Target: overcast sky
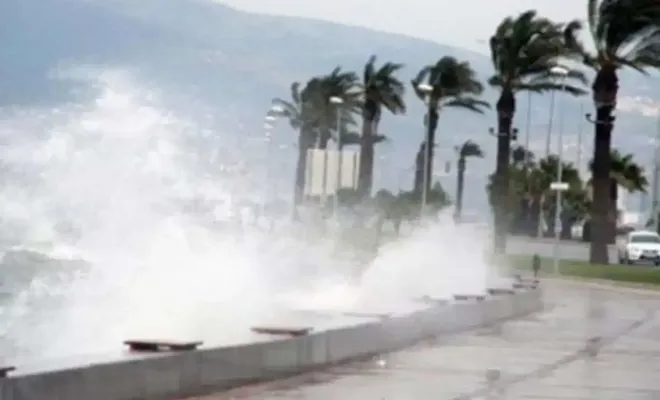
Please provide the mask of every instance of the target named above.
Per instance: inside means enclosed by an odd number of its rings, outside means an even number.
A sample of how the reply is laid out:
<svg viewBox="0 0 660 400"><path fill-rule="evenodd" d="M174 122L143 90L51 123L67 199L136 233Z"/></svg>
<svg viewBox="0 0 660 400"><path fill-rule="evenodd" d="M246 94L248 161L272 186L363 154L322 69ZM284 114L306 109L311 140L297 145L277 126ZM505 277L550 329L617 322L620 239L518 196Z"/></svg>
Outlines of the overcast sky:
<svg viewBox="0 0 660 400"><path fill-rule="evenodd" d="M490 36L496 26L505 16L517 14L528 9L536 9L543 15L559 21L577 18L583 19L586 12L586 0L417 0L214 0L239 9L254 12L316 18L347 24L367 27L388 32L399 33L481 51L485 50L484 40Z"/></svg>

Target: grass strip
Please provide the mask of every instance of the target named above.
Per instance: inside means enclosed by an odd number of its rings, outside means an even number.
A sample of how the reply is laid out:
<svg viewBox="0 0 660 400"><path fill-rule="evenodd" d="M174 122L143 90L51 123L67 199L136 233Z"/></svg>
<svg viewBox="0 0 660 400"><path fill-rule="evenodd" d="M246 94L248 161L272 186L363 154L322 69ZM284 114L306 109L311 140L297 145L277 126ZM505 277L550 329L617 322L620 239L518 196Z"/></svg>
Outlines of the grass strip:
<svg viewBox="0 0 660 400"><path fill-rule="evenodd" d="M607 265L593 265L586 261L566 260L564 259L559 261L559 269L560 275L564 276L591 279L607 280L621 282L637 283L651 285L660 285L660 268L652 266L628 265L613 264ZM514 270L522 272L532 272L532 255L511 255L507 257L507 262ZM541 264L540 273L544 275L554 273L553 258L541 258Z"/></svg>

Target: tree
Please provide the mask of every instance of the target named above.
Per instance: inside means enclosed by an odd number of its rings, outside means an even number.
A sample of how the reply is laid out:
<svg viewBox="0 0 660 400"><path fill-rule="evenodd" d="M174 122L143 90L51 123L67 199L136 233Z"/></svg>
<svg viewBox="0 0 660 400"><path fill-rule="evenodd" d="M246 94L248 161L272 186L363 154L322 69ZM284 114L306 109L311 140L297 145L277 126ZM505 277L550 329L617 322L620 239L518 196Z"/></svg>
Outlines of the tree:
<svg viewBox="0 0 660 400"><path fill-rule="evenodd" d="M626 66L642 73L647 69L660 67L660 53L658 45L660 38L660 3L655 0L587 0L587 33L592 51L587 49L578 37L583 25L576 21L572 22L566 31L566 42L571 51L578 55L584 64L594 70L596 74L591 86L595 110L595 127L593 165L593 198L591 212L592 233L590 251L590 263L608 264L608 225L611 221L610 173L612 132L615 120L613 114L616 107L619 85L618 70Z"/></svg>
<svg viewBox="0 0 660 400"><path fill-rule="evenodd" d="M609 198L608 223L608 243L613 243L616 235L616 225L618 212L617 208L617 204L619 196L619 186L631 193L638 192L645 192L649 184L642 167L635 162L632 154L622 154L616 149L612 149L610 156L610 171L609 190L608 194ZM594 163L592 159L589 165L593 175L594 167ZM592 190L593 195L593 178L588 183Z"/></svg>
<svg viewBox="0 0 660 400"><path fill-rule="evenodd" d="M308 150L314 147L317 141L318 133L317 129L320 118L319 110L317 108L319 93L317 80L311 79L302 90L299 82L292 83L291 88L291 100L286 100L279 98L273 99L273 104L278 106L282 109L280 116L285 117L289 122L292 128L298 132L298 153L294 183L294 205L299 205L303 199Z"/></svg>
<svg viewBox="0 0 660 400"><path fill-rule="evenodd" d="M531 191L531 197L540 202L547 225L546 235L551 236L555 229L555 219L557 192L550 189L552 183L557 181L559 166L559 158L555 155L551 155L538 161L531 173L533 183L530 187ZM573 217L566 212L570 209L567 205L567 199L578 199L579 197L577 193L584 192L584 186L579 174L578 170L571 162L562 162L562 177L561 181L569 184L569 188L567 192L562 193L562 205L563 215L560 214L560 220L568 222ZM565 227L562 222L562 229L567 229L570 233L570 227ZM571 193L570 197L566 196L567 193Z"/></svg>
<svg viewBox="0 0 660 400"><path fill-rule="evenodd" d="M329 74L315 79L318 84L317 95L314 99L318 102L313 107L318 110L320 117L318 122L319 138L318 148L322 149L326 149L329 141L333 138L332 132L340 132L342 128L355 124L354 115L360 108L360 102L358 89L358 76L353 72L342 71L341 67L337 67ZM339 98L343 102L340 104L333 104L331 98ZM335 136L340 138L341 134Z"/></svg>
<svg viewBox="0 0 660 400"><path fill-rule="evenodd" d="M302 89L300 82L294 82L291 86L291 99L273 98L273 104L279 106L282 111L277 115L288 119L292 128L298 132L298 155L296 165L294 188L294 204L299 205L303 199L306 171L308 150L316 147L325 149L332 136L332 131L337 129L338 115L341 128L354 123L353 115L359 104L358 94L354 90L358 77L353 73L343 71L338 66L330 74L310 79ZM330 98L334 96L341 98L344 102L341 108L331 104Z"/></svg>
<svg viewBox="0 0 660 400"><path fill-rule="evenodd" d="M373 182L374 146L378 141L378 127L382 114L383 108L394 114L403 114L407 110L403 98L405 90L404 84L395 76L404 65L388 62L377 69L376 65L376 56L371 56L364 68L363 75L363 81L360 86L361 95L363 99L362 112L362 135L358 181L358 192L364 197L370 196Z"/></svg>
<svg viewBox="0 0 660 400"><path fill-rule="evenodd" d="M461 62L452 57L443 57L433 65L423 68L411 82L417 96L427 103L427 131L425 143L431 144L424 147L426 160L425 169L427 173L425 184L427 193L429 193L432 178L435 138L440 111L445 108L459 108L482 114L489 107L488 103L478 98L483 93L483 86L476 77L476 74L468 62ZM429 87L427 91L424 86Z"/></svg>
<svg viewBox="0 0 660 400"><path fill-rule="evenodd" d="M539 227L539 215L543 212L550 233L554 230L555 192L550 190L550 184L556 181L558 170L558 156L552 155L534 162L533 154L527 154L529 162L525 164L512 157L509 167L510 171L509 177L510 181L508 187L510 192L507 198L506 210L513 222L506 233L525 234L534 237ZM578 202L585 197L583 184L578 171L572 163L563 162L562 181L569 184L569 190L565 194L562 204L563 211L561 216L563 229L567 229L570 236L570 226L584 215L579 213L583 208ZM494 187L495 183L495 175L491 174L486 188L492 208L495 207ZM523 148L519 148L518 153L528 151Z"/></svg>
<svg viewBox="0 0 660 400"><path fill-rule="evenodd" d="M458 155L457 166L457 183L456 194L455 217L456 221L460 221L462 209L464 185L464 181L467 159L472 157L483 158L484 154L480 146L471 140L468 140L460 146L456 146L456 150Z"/></svg>
<svg viewBox="0 0 660 400"><path fill-rule="evenodd" d="M512 125L516 109L516 92L527 91L541 93L549 91L564 90L572 94L579 95L586 92L565 82L560 85L551 72L552 68L559 65L559 57L569 54L563 42L563 32L560 25L539 16L531 9L514 18L509 16L499 24L490 40L491 59L495 74L489 79L489 84L501 92L496 104L497 116L497 148L495 178L495 216L495 250L501 253L505 250L508 215L506 208L509 180L510 144L512 136ZM566 68L568 80L584 81L584 76L576 69Z"/></svg>

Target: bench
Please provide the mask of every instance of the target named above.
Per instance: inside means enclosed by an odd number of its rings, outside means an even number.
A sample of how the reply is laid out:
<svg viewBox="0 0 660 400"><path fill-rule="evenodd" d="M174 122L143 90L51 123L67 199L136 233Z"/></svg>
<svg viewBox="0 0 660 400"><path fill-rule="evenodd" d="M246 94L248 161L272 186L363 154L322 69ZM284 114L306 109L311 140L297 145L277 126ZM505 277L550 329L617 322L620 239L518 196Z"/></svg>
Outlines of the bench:
<svg viewBox="0 0 660 400"><path fill-rule="evenodd" d="M123 343L128 346L131 351L145 352L178 351L186 351L195 350L204 343L200 341L177 341L155 340L128 340Z"/></svg>
<svg viewBox="0 0 660 400"><path fill-rule="evenodd" d="M0 366L0 378L5 378L11 372L15 371L16 368L12 366L6 366L4 367Z"/></svg>
<svg viewBox="0 0 660 400"><path fill-rule="evenodd" d="M341 315L344 316L348 317L367 318L374 318L385 319L390 318L390 314L384 313L374 313L352 312L342 312Z"/></svg>
<svg viewBox="0 0 660 400"><path fill-rule="evenodd" d="M538 283L536 282L517 282L519 283L514 283L513 286L514 289L535 289L538 287Z"/></svg>
<svg viewBox="0 0 660 400"><path fill-rule="evenodd" d="M273 335L286 336L291 336L295 337L307 335L312 331L312 327L273 327L259 326L257 327L252 327L251 329L254 333L261 334Z"/></svg>
<svg viewBox="0 0 660 400"><path fill-rule="evenodd" d="M484 301L485 299L485 295L472 295L456 294L453 296L455 301L467 301L471 300L480 301Z"/></svg>
<svg viewBox="0 0 660 400"><path fill-rule="evenodd" d="M515 294L515 290L514 289L502 288L490 288L486 291L488 291L489 295L493 296L500 295L508 295Z"/></svg>

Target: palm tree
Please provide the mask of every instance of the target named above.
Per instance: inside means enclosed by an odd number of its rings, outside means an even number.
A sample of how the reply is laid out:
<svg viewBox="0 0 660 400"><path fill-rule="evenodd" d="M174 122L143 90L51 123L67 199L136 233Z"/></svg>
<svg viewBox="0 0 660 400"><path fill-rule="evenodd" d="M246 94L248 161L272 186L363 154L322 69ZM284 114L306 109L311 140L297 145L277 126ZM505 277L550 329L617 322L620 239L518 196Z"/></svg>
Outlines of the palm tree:
<svg viewBox="0 0 660 400"><path fill-rule="evenodd" d="M552 235L555 228L555 222L556 200L557 192L550 189L551 183L557 181L559 166L559 158L555 155L549 155L549 156L539 160L535 167L531 173L532 189L533 190L532 197L541 201L540 205L543 209L547 223L546 235ZM578 192L583 190L583 184L578 170L572 163L562 161L562 177L561 181L569 184L569 191L573 191ZM563 199L562 209L566 202L566 198Z"/></svg>
<svg viewBox="0 0 660 400"><path fill-rule="evenodd" d="M529 10L516 17L507 17L500 23L490 41L491 59L495 74L489 79L489 84L501 91L496 105L498 124L494 203L495 221L495 250L502 253L506 245L506 238L508 213L506 208L509 182L508 174L513 120L516 110L516 92L527 91L541 93L549 91L563 90L576 95L586 92L569 84L557 82L551 71L558 63L559 57L568 54L564 44L562 26L547 19L537 16L536 11ZM567 67L567 79L583 81L585 77L578 71Z"/></svg>
<svg viewBox="0 0 660 400"><path fill-rule="evenodd" d="M512 153L509 169L510 169L507 202L506 207L512 210L513 224L509 228L512 233L523 233L535 237L540 222L538 216L542 207L547 220L552 223L554 219L555 198L550 189L550 184L556 180L558 169L558 156L552 155L534 162L534 156L530 153L526 155L528 162L525 164L517 160L516 153L522 156L526 151L523 147L517 147ZM572 163L563 162L562 181L568 183L571 191L583 191L583 185L578 171ZM495 208L495 177L493 173L489 178L489 183L486 188L491 207ZM566 197L564 205L568 202ZM577 197L572 195L571 199Z"/></svg>
<svg viewBox="0 0 660 400"><path fill-rule="evenodd" d="M303 199L305 182L308 150L314 147L318 137L317 128L320 115L315 103L319 102L314 99L318 97L318 83L312 78L301 91L301 85L298 81L291 84L291 99L289 100L278 98L273 99L273 104L278 106L282 109L281 116L289 120L291 127L298 132L298 153L294 183L294 205L299 205Z"/></svg>
<svg viewBox="0 0 660 400"><path fill-rule="evenodd" d="M376 65L376 56L371 56L364 68L360 91L363 99L362 114L362 138L358 182L358 193L363 197L370 197L373 181L374 146L377 142L378 127L384 108L393 114L403 114L407 110L403 98L405 90L404 85L395 75L404 65L388 62L377 69Z"/></svg>
<svg viewBox="0 0 660 400"><path fill-rule="evenodd" d="M579 55L584 64L592 68L596 74L591 86L595 110L595 139L593 161L593 197L591 213L592 233L590 252L590 263L608 264L608 223L610 208L610 177L612 132L615 119L613 115L616 106L619 86L618 71L623 67L629 67L642 73L648 68L657 68L660 64L660 50L657 43L660 38L660 3L654 0L587 0L587 29L593 51L587 50L577 36L582 27L579 22L572 22L566 32L566 42L572 51Z"/></svg>
<svg viewBox="0 0 660 400"><path fill-rule="evenodd" d="M273 99L273 104L281 108L280 116L284 117L289 120L291 127L298 132L298 156L296 166L294 190L294 204L299 205L303 199L306 173L308 151L314 147L325 149L332 136L332 131L337 129L338 112L342 113L339 121L342 127L354 123L353 115L358 104L358 95L354 90L357 78L354 73L342 71L338 66L330 74L310 79L302 90L300 82L294 82L291 86L291 100L286 100L279 98ZM329 102L332 96L341 98L344 102L341 110Z"/></svg>
<svg viewBox="0 0 660 400"><path fill-rule="evenodd" d="M635 162L632 154L622 154L616 149L612 149L610 155L610 169L609 190L608 194L609 198L608 223L607 227L608 231L607 239L609 243L613 243L616 235L616 225L618 212L617 205L620 187L626 189L629 193L640 192L645 192L649 184L642 167ZM593 177L587 184L591 187L593 195ZM593 175L594 163L592 160L589 165ZM591 223L589 227L594 227Z"/></svg>
<svg viewBox="0 0 660 400"><path fill-rule="evenodd" d="M342 71L341 67L337 67L329 74L318 78L319 92L317 108L320 112L321 118L319 122L319 140L318 147L321 149L326 149L329 141L332 139L332 132L338 132L339 129L355 124L354 115L359 111L360 103L358 88L358 76L353 72ZM344 102L340 105L332 104L331 100L333 97L339 98Z"/></svg>
<svg viewBox="0 0 660 400"><path fill-rule="evenodd" d="M535 157L534 153L523 146L519 145L511 148L511 161L512 165L517 166L530 168L535 162Z"/></svg>
<svg viewBox="0 0 660 400"><path fill-rule="evenodd" d="M447 56L440 59L433 65L423 68L412 81L413 88L417 96L427 104L427 113L426 124L427 130L425 143L430 145L424 145L426 163L425 167L426 177L424 184L426 189L426 194L430 193L436 131L440 112L443 108L459 108L482 114L489 107L488 103L478 98L482 93L484 88L477 78L475 72L467 62L462 62L452 57Z"/></svg>
<svg viewBox="0 0 660 400"><path fill-rule="evenodd" d="M456 221L460 221L462 209L464 185L464 179L467 159L472 157L483 158L484 154L480 146L471 140L468 140L460 146L456 146L456 150L458 154L457 167L457 178L456 201L454 217Z"/></svg>

